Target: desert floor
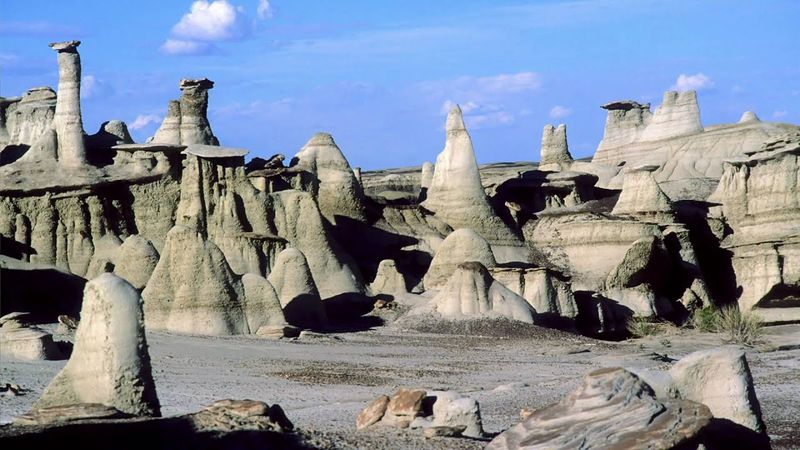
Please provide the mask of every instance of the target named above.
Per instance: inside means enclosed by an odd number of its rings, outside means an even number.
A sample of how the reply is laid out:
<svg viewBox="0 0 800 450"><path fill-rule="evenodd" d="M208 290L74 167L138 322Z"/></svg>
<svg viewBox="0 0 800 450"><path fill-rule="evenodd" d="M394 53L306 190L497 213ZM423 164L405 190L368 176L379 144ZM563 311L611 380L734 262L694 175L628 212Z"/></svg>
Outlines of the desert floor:
<svg viewBox="0 0 800 450"><path fill-rule="evenodd" d="M156 384L164 416L196 411L215 400L225 398L251 398L280 404L297 427L317 439L321 447L361 448L482 448L486 441L440 438L426 440L417 432L373 428L356 433L354 423L356 415L371 400L381 394L390 394L399 387L420 387L431 390L455 390L479 400L486 432L496 433L518 422L521 407L537 408L556 401L577 386L581 377L592 369L608 366L639 368L669 368L669 359L677 359L693 351L725 345L720 336L681 329L671 330L669 334L617 343L600 341L558 331L529 326L498 329L497 324L476 322L472 325L435 333L405 330L397 324L353 333L324 334L308 333L297 339L268 340L252 337L206 337L151 333L147 334ZM800 448L800 325L768 326L762 345L746 349L757 392L774 448ZM5 360L0 365L0 382L16 383L29 390L24 396L0 396L0 423L10 422L14 416L26 411L66 361L25 362ZM56 334L56 340L66 340L70 337Z"/></svg>

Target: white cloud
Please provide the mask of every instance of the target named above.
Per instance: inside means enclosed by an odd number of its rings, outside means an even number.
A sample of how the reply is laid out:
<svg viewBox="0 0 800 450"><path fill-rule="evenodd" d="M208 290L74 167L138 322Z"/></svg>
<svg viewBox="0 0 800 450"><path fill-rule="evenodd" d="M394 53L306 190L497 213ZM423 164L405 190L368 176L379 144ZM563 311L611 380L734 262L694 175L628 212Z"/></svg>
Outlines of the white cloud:
<svg viewBox="0 0 800 450"><path fill-rule="evenodd" d="M684 91L694 90L698 91L713 87L714 83L710 77L702 73L698 73L693 75L681 74L678 77L674 85L670 87L671 90Z"/></svg>
<svg viewBox="0 0 800 450"><path fill-rule="evenodd" d="M95 75L90 74L82 77L81 80L81 90L80 94L81 98L87 100L93 98L105 96L113 92L111 86L102 79L96 77Z"/></svg>
<svg viewBox="0 0 800 450"><path fill-rule="evenodd" d="M778 120L776 119L781 119L786 117L789 114L787 110L777 110L772 113L772 118Z"/></svg>
<svg viewBox="0 0 800 450"><path fill-rule="evenodd" d="M558 119L563 118L568 116L572 113L572 109L560 105L556 105L549 111L549 116L554 119Z"/></svg>
<svg viewBox="0 0 800 450"><path fill-rule="evenodd" d="M172 29L173 36L180 39L186 40L208 42L226 41L240 39L247 36L251 30L250 25L247 20L242 7L235 7L226 0L215 0L211 2L204 0L198 0L192 3L189 13L185 14L181 19Z"/></svg>
<svg viewBox="0 0 800 450"><path fill-rule="evenodd" d="M460 105L463 114L468 114L479 109L481 107L477 103L470 101ZM453 107L457 105L457 103L453 101L448 99L442 105L440 110L440 114L446 116Z"/></svg>
<svg viewBox="0 0 800 450"><path fill-rule="evenodd" d="M200 42L188 40L168 39L161 45L160 50L164 53L170 55L197 55L210 53L214 51L215 47L211 44L204 42Z"/></svg>
<svg viewBox="0 0 800 450"><path fill-rule="evenodd" d="M274 11L271 5L269 0L260 0L257 9L257 14L259 19L264 20L272 18L274 14Z"/></svg>
<svg viewBox="0 0 800 450"><path fill-rule="evenodd" d="M495 112L490 112L485 114L469 115L465 118L466 125L471 128L474 129L490 128L499 126L508 125L515 121L515 116L509 112L505 111L497 111Z"/></svg>
<svg viewBox="0 0 800 450"><path fill-rule="evenodd" d="M154 114L145 114L143 115L138 115L134 120L128 127L131 130L138 130L143 128L147 126L152 123L158 123L163 119L159 116Z"/></svg>

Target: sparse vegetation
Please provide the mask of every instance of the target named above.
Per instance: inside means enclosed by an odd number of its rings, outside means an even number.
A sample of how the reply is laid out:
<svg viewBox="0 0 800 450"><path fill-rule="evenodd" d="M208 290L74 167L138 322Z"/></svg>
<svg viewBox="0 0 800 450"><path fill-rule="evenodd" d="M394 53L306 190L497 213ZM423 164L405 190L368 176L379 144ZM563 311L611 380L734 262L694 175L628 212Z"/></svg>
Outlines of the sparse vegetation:
<svg viewBox="0 0 800 450"><path fill-rule="evenodd" d="M719 308L708 307L695 311L692 317L692 326L696 329L703 332L713 332L725 334L725 341L738 344L751 346L758 342L762 334L763 328L763 324L757 316L749 312L742 312L735 305Z"/></svg>
<svg viewBox="0 0 800 450"><path fill-rule="evenodd" d="M640 338L644 337L664 334L672 332L676 327L671 323L643 317L631 317L627 323L627 330L633 337Z"/></svg>
<svg viewBox="0 0 800 450"><path fill-rule="evenodd" d="M763 330L763 323L760 318L750 312L742 312L737 308L732 306L720 309L717 314L715 323L717 331L726 335L724 339L728 342L744 345L751 346L755 344L760 340Z"/></svg>
<svg viewBox="0 0 800 450"><path fill-rule="evenodd" d="M713 307L706 307L704 308L695 310L692 316L691 324L696 330L703 332L717 332L716 323L718 310Z"/></svg>

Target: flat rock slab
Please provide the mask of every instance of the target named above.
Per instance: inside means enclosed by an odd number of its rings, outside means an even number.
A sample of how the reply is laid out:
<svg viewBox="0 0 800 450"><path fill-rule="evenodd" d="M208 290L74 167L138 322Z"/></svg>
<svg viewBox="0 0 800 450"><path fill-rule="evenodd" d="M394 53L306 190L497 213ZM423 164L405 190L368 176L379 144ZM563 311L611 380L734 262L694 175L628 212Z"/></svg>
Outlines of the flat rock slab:
<svg viewBox="0 0 800 450"><path fill-rule="evenodd" d="M199 144L191 144L181 153L189 154L204 158L218 158L243 157L249 153L249 150L241 148L227 147Z"/></svg>

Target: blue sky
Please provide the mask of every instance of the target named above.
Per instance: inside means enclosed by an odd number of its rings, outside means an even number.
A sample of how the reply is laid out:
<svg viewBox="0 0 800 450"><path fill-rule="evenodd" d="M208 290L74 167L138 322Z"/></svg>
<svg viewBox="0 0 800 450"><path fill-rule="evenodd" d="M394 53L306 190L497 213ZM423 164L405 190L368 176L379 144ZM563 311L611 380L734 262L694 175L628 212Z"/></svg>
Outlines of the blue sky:
<svg viewBox="0 0 800 450"><path fill-rule="evenodd" d="M178 79L208 77L217 83L210 96L209 118L222 144L249 148L252 156L293 155L315 131L330 131L352 164L367 169L415 165L434 160L444 141L443 127L447 105L461 103L480 162L537 160L541 130L546 123L567 123L569 145L575 157L591 155L602 135L605 113L598 105L624 98L657 104L667 88L697 88L704 125L737 121L743 110L754 110L764 120L800 123L800 47L797 35L798 1L659 1L625 0L507 1L469 0L446 2L423 0L388 1L248 0L206 1L124 0L108 1L2 0L0 7L0 96L17 96L30 86L57 85L56 57L46 44L55 40L82 39L84 126L92 134L105 119L126 120L137 142L153 134L165 112L168 99L179 97Z"/></svg>

